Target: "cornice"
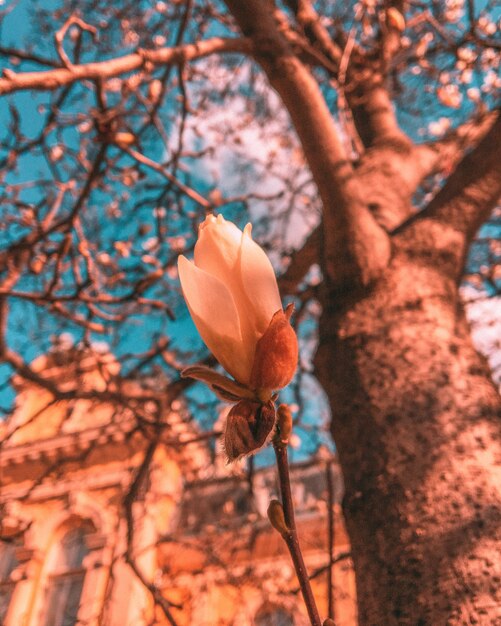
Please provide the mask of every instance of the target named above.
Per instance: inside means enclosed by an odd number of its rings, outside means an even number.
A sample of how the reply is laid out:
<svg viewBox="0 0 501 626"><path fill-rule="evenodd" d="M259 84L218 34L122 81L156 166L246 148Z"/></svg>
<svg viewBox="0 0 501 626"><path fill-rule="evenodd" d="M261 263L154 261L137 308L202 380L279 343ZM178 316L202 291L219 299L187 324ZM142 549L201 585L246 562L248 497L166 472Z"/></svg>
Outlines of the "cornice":
<svg viewBox="0 0 501 626"><path fill-rule="evenodd" d="M15 445L10 445L8 439L0 447L0 467L5 468L10 466L43 461L53 462L59 460L69 459L92 448L107 445L111 443L119 444L123 443L133 435L136 424L134 419L125 419L118 422L71 433L64 433L51 438Z"/></svg>

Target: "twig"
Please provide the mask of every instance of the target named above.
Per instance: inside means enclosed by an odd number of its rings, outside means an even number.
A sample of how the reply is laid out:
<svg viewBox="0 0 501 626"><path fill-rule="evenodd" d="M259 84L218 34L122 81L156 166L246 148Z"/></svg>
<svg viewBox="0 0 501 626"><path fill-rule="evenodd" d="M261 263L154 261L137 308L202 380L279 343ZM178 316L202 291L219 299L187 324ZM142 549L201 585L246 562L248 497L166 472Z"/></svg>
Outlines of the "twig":
<svg viewBox="0 0 501 626"><path fill-rule="evenodd" d="M304 600L312 626L321 626L321 621L311 587L308 575L302 554L297 534L292 496L290 484L289 467L287 449L287 442L281 441L278 430L273 442L277 465L279 478L282 505L286 529L281 534L288 547L294 566Z"/></svg>
<svg viewBox="0 0 501 626"><path fill-rule="evenodd" d="M339 110L340 116L343 120L348 133L352 138L353 149L360 156L364 151L363 143L358 134L351 110L348 104L346 93L346 85L348 68L350 63L351 56L356 44L356 27L354 24L349 33L347 42L343 50L339 64L339 69L337 79ZM358 12L355 20L361 16Z"/></svg>
<svg viewBox="0 0 501 626"><path fill-rule="evenodd" d="M66 53L64 49L64 38L70 26L75 25L79 27L81 31L86 31L92 34L94 42L96 41L97 35L97 29L83 21L81 18L74 14L69 17L60 30L57 31L54 36L56 50L64 66L68 69L72 69L73 65Z"/></svg>
<svg viewBox="0 0 501 626"><path fill-rule="evenodd" d="M210 211L213 205L196 191L183 183L173 175L164 167L141 153L125 146L121 146L122 150L135 160L152 169L163 176L183 193L205 209Z"/></svg>
<svg viewBox="0 0 501 626"><path fill-rule="evenodd" d="M336 556L332 558L331 562L319 567L312 572L309 576L310 581L315 579L327 572L329 568L344 560L353 558L351 552L341 552ZM290 590L292 594L296 595L300 592L300 587L297 587Z"/></svg>
<svg viewBox="0 0 501 626"><path fill-rule="evenodd" d="M328 612L328 617L335 619L335 611L333 589L334 580L333 564L335 541L334 497L334 487L332 477L332 462L329 460L326 464L327 500L328 526L328 545L329 561L327 573Z"/></svg>
<svg viewBox="0 0 501 626"><path fill-rule="evenodd" d="M154 601L155 605L159 606L170 626L179 626L171 611L172 608L181 608L180 606L170 602L165 598L154 582L149 582L142 570L139 566L133 553L135 521L133 511L133 505L136 500L140 488L147 476L149 471L151 462L158 445L158 440L153 440L146 451L140 467L137 471L123 502L126 515L127 527L127 547L125 553L125 559L138 579L150 593Z"/></svg>

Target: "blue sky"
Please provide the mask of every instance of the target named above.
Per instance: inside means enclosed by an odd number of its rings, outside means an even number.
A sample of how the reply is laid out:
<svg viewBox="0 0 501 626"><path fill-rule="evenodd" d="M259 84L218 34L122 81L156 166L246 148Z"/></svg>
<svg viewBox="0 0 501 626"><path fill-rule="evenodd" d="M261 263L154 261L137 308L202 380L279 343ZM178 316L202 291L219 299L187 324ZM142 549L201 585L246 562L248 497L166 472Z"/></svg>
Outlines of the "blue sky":
<svg viewBox="0 0 501 626"><path fill-rule="evenodd" d="M110 332L100 335L96 334L92 339L108 341L116 355L136 354L146 350L155 335L168 334L172 339L172 347L197 351L202 345L183 302L173 293L172 288L178 288L174 274L169 283L171 291L155 287L149 294L168 299L173 308L176 318L173 322L158 314L131 316L127 324L118 332L110 324ZM145 247L155 234L155 217L150 205L146 204L136 221L124 218L110 219L108 213L109 197L96 191L89 202L89 225L93 220L98 224L107 246L106 252L112 253L112 245L118 241L127 243L133 240L133 247L136 252L121 262L133 265L138 273L151 271L154 267L140 262L145 256ZM45 313L43 334L34 342L29 329L36 329L41 317L34 306L19 300L13 304L10 322L9 342L29 360L44 352L50 345L51 328L58 329L58 324ZM53 95L44 93L21 93L5 98L0 98L0 135L8 137L10 120L9 103L15 103L21 112L21 131L28 137L36 136L44 124ZM57 59L51 38L37 38L31 24L33 12L31 0L21 0L3 19L0 25L0 40L3 46L23 47L24 40L28 38L46 57ZM410 111L400 111L402 123L419 141L428 137L423 131L431 120L444 116L456 123L472 110L473 104L465 101L465 108L458 111L445 107L437 108L436 98L434 107L426 108L423 103L433 99L433 94L420 94L421 79L408 75L409 86L414 84L423 110L428 111L419 126ZM7 181L11 183L44 177L49 181L45 190L27 188L21 197L27 204L37 202L41 193L55 193L50 184L50 171L44 158L29 152L18 162L18 169L9 173ZM237 162L236 153L226 152L224 164L218 167L209 161L190 178L200 193L207 194L215 183L226 185L225 190L229 195L233 187L237 191L240 181L236 174L230 181L229 166ZM313 378L307 373L304 386L300 391L305 408L304 451L309 451L316 441L308 445L309 427L318 421L317 416L327 419L321 393ZM203 218L200 210L188 204L177 222L172 221L168 235L173 236L180 232L190 232L192 221ZM69 113L95 105L88 90L78 87L71 93L74 100L66 106ZM263 137L249 125L242 150L244 157L262 149ZM79 139L71 126L59 136L56 129L47 136L48 146L62 142L70 146L78 144ZM226 217L238 217L239 226L243 226L247 220L239 205L229 205L223 210ZM300 332L306 346L312 347L315 330L309 317ZM0 231L0 247L22 235L22 230ZM15 67L0 58L0 63L15 70L37 70L40 66L27 62ZM7 406L12 398L12 392L7 385L0 393L0 405ZM484 225L482 233L499 237L499 223ZM161 239L157 256L165 260L169 255L169 244ZM162 155L161 149L150 142L148 157L160 159ZM477 246L471 261L481 266L485 255ZM46 0L37 4L47 10L55 9L59 3ZM198 404L205 397L199 388L194 391L194 402ZM66 327L78 341L81 337L81 331L74 327ZM214 411L212 406L208 415L202 415L201 420L208 426ZM280 120L274 120L276 137L280 137L281 129ZM6 368L0 368L0 384L8 375ZM139 222L151 229L142 235L138 227ZM4 10L15 5L7 0L0 8ZM287 399L294 402L292 388ZM269 145L273 142L270 134L266 138ZM121 163L125 167L128 162L126 156ZM129 51L120 47L120 55ZM64 180L65 173L62 169L60 173Z"/></svg>

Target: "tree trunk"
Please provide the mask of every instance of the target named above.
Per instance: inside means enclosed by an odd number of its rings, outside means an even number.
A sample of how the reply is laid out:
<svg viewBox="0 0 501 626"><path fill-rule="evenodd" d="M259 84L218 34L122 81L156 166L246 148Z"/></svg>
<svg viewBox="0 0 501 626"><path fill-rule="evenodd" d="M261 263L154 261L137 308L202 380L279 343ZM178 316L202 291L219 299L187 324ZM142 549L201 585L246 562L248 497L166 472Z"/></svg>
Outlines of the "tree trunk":
<svg viewBox="0 0 501 626"><path fill-rule="evenodd" d="M345 477L344 510L356 568L360 626L432 626L474 624L501 625L501 400L492 382L486 360L475 351L458 294L457 283L450 273L445 255L405 252L413 248L397 240L390 267L369 293L325 294L316 364L317 374L329 397L332 410L332 431Z"/></svg>

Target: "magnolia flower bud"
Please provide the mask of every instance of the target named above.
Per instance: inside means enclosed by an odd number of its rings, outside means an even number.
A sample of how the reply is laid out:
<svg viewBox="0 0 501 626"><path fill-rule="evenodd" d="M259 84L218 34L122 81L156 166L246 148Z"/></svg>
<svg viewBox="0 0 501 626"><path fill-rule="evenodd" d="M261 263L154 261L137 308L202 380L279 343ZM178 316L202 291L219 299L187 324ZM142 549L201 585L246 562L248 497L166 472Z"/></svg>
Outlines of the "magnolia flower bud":
<svg viewBox="0 0 501 626"><path fill-rule="evenodd" d="M179 275L184 295L193 320L204 342L225 370L244 386L256 390L266 389L271 391L287 386L294 374L298 359L297 338L289 323L290 312L283 314L276 278L271 264L262 248L252 240L250 223L242 231L221 216L209 215L200 226L199 235L194 252L194 263L180 255L178 263Z"/></svg>

